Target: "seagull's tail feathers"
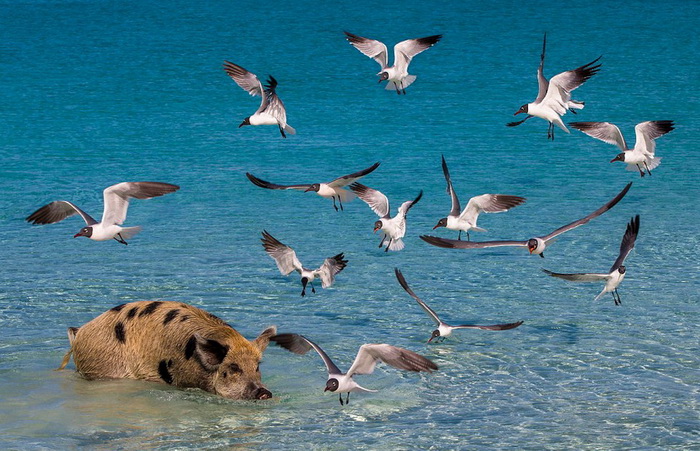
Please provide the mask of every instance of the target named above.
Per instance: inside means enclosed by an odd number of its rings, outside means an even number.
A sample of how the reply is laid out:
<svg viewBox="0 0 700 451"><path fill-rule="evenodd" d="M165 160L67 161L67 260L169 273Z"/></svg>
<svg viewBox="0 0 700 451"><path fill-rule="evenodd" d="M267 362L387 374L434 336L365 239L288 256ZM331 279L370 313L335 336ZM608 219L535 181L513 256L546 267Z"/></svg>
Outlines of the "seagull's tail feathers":
<svg viewBox="0 0 700 451"><path fill-rule="evenodd" d="M646 163L649 170L652 170L659 166L661 162L661 157L653 157L655 158L650 158L646 160ZM631 171L639 171L639 169L636 164L629 164L626 166L626 170ZM641 167L641 169L646 169L645 167Z"/></svg>
<svg viewBox="0 0 700 451"><path fill-rule="evenodd" d="M486 229L479 227L473 226L475 227L471 227L470 231L471 230L479 232L487 232L487 229Z"/></svg>
<svg viewBox="0 0 700 451"><path fill-rule="evenodd" d="M364 392L375 393L379 391L377 390L373 390L364 388L357 384L356 383L354 388L350 391L357 392Z"/></svg>
<svg viewBox="0 0 700 451"><path fill-rule="evenodd" d="M583 109L585 104L582 102L574 100L570 100L567 104L568 109Z"/></svg>
<svg viewBox="0 0 700 451"><path fill-rule="evenodd" d="M132 238L134 236L140 232L141 232L142 228L140 226L136 226L134 227L130 227L122 228L120 232L119 232L121 236L124 240Z"/></svg>
<svg viewBox="0 0 700 451"><path fill-rule="evenodd" d="M289 134L294 135L296 134L296 130L288 124L284 126L284 131Z"/></svg>
<svg viewBox="0 0 700 451"><path fill-rule="evenodd" d="M393 239L390 244L389 246L389 250L394 251L399 251L401 250L406 246L401 238L398 239Z"/></svg>
<svg viewBox="0 0 700 451"><path fill-rule="evenodd" d="M408 75L401 81L400 86L395 83L396 82L390 81L388 82L385 88L387 90L400 90L404 89L410 85L415 81L417 77L414 75Z"/></svg>

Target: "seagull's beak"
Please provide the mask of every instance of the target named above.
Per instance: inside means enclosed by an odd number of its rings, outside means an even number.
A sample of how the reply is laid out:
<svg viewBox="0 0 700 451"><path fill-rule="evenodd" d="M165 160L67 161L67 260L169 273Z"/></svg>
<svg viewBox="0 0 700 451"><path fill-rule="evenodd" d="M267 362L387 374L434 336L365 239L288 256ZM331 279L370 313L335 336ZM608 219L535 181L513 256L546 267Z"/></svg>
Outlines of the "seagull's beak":
<svg viewBox="0 0 700 451"><path fill-rule="evenodd" d="M428 339L427 343L430 343L433 339L435 337L431 336L429 340Z"/></svg>
<svg viewBox="0 0 700 451"><path fill-rule="evenodd" d="M78 233L74 235L74 238L81 236L83 236L79 233Z"/></svg>
<svg viewBox="0 0 700 451"><path fill-rule="evenodd" d="M304 192L308 192L312 190L312 187L310 187L305 190L304 191Z"/></svg>
<svg viewBox="0 0 700 451"><path fill-rule="evenodd" d="M324 388L324 392L329 391L329 389L330 388L326 387Z"/></svg>
<svg viewBox="0 0 700 451"><path fill-rule="evenodd" d="M514 115L515 116L522 112L523 111L519 110L515 112Z"/></svg>
<svg viewBox="0 0 700 451"><path fill-rule="evenodd" d="M440 227L440 224L439 223L433 227L433 230L438 229L436 228Z"/></svg>
<svg viewBox="0 0 700 451"><path fill-rule="evenodd" d="M381 227L375 226L373 230L373 233L376 233L380 228Z"/></svg>

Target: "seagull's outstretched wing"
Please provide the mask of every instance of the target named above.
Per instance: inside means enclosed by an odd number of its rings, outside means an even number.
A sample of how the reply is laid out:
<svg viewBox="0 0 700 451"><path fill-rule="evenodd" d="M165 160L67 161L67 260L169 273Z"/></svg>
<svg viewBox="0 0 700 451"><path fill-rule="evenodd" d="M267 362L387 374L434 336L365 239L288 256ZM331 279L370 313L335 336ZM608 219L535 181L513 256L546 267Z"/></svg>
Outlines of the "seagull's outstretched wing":
<svg viewBox="0 0 700 451"><path fill-rule="evenodd" d="M68 217L77 213L81 216L88 226L95 224L98 222L84 211L72 203L67 201L60 200L52 202L40 208L26 218L27 221L33 224L50 224L59 222Z"/></svg>
<svg viewBox="0 0 700 451"><path fill-rule="evenodd" d="M455 192L452 184L450 174L443 154L442 159L442 167L445 179L446 179L447 187L446 189L451 198L451 207L450 216L459 216L461 212L460 202Z"/></svg>
<svg viewBox="0 0 700 451"><path fill-rule="evenodd" d="M494 247L512 246L517 247L527 247L527 241L504 240L505 241L489 241L483 242L467 241L448 239L427 235L421 235L420 238L424 241L432 245L445 248L466 249L472 249Z"/></svg>
<svg viewBox="0 0 700 451"><path fill-rule="evenodd" d="M229 76L243 89L248 92L252 96L263 96L263 87L256 75L248 71L242 67L228 61L224 61L224 69Z"/></svg>
<svg viewBox="0 0 700 451"><path fill-rule="evenodd" d="M349 42L352 45L362 53L367 56L375 60L380 65L382 69L386 68L388 63L388 53L386 45L379 41L366 38L345 31L346 38Z"/></svg>
<svg viewBox="0 0 700 451"><path fill-rule="evenodd" d="M555 273L546 269L542 269L542 271L549 275L553 277L559 278L570 281L579 282L596 282L605 281L609 279L609 274L595 273L572 273L568 274L564 273Z"/></svg>
<svg viewBox="0 0 700 451"><path fill-rule="evenodd" d="M410 209L422 198L423 193L422 189L414 200L405 202L399 207L398 212L399 214L404 216L405 217Z"/></svg>
<svg viewBox="0 0 700 451"><path fill-rule="evenodd" d="M390 206L388 198L384 194L377 190L368 187L355 181L349 188L362 200L381 218L385 218L389 217Z"/></svg>
<svg viewBox="0 0 700 451"><path fill-rule="evenodd" d="M614 207L626 194L629 190L633 182L629 182L620 193L619 193L611 200L590 214L580 219L559 228L547 235L542 237L542 238L546 243L557 236L575 228L585 224L591 220L599 216Z"/></svg>
<svg viewBox="0 0 700 451"><path fill-rule="evenodd" d="M312 348L320 355L323 360L329 374L342 374L341 370L337 367L325 352L320 347L310 340L303 336L298 334L279 334L272 337L269 339L278 345L296 354L305 354Z"/></svg>
<svg viewBox="0 0 700 451"><path fill-rule="evenodd" d="M405 40L395 45L394 50L394 65L398 70L402 72L406 71L413 57L433 46L442 38L442 35L433 35L427 37Z"/></svg>
<svg viewBox="0 0 700 451"><path fill-rule="evenodd" d="M247 178L254 184L260 187L268 189L285 190L293 189L298 190L304 191L311 187L311 184L282 185L274 184L258 178L253 175L249 173L246 173Z"/></svg>
<svg viewBox="0 0 700 451"><path fill-rule="evenodd" d="M357 374L369 374L373 372L379 360L395 368L403 370L419 372L420 371L431 372L438 369L436 364L424 357L412 351L406 349L385 344L364 344L360 348L354 362L347 373L350 376Z"/></svg>
<svg viewBox="0 0 700 451"><path fill-rule="evenodd" d="M468 204L464 211L459 215L459 219L466 220L474 224L481 212L490 213L504 212L523 203L527 200L522 197L510 195L496 194L484 194L470 198Z"/></svg>
<svg viewBox="0 0 700 451"><path fill-rule="evenodd" d="M537 97L534 102L535 104L539 104L544 98L547 92L549 86L549 82L544 76L543 72L545 56L546 46L546 33L545 31L541 56L541 61L537 71L538 85L538 93Z"/></svg>
<svg viewBox="0 0 700 451"><path fill-rule="evenodd" d="M331 187L336 188L340 188L349 185L364 176L374 171L381 163L377 162L369 167L360 171L337 178L327 184Z"/></svg>
<svg viewBox="0 0 700 451"><path fill-rule="evenodd" d="M600 56L589 63L572 70L560 73L550 79L549 84L554 84L563 89L568 93L574 90L580 86L599 71L601 64L596 64L602 56Z"/></svg>
<svg viewBox="0 0 700 451"><path fill-rule="evenodd" d="M471 329L494 330L492 331L501 330L507 330L511 329L516 328L522 324L523 324L523 321L519 321L514 323L499 324L493 325L465 325L451 326L452 328L457 329L466 328Z"/></svg>
<svg viewBox="0 0 700 451"><path fill-rule="evenodd" d="M421 299L417 296L409 286L400 270L397 268L395 268L395 273L398 280L400 284L407 293L416 300L421 307L433 320L439 326L442 322L436 313Z"/></svg>
<svg viewBox="0 0 700 451"><path fill-rule="evenodd" d="M628 149L627 144L621 132L617 126L608 122L572 122L568 125L592 137L600 140L606 143L617 146L623 151Z"/></svg>
<svg viewBox="0 0 700 451"><path fill-rule="evenodd" d="M332 257L325 259L323 263L316 272L321 279L323 288L329 287L333 284L335 276L346 267L348 261L344 259L344 254L340 253Z"/></svg>
<svg viewBox="0 0 700 451"><path fill-rule="evenodd" d="M675 129L673 121L667 120L661 120L659 121L648 121L640 123L635 126L636 141L635 142L635 149L640 149L646 156L653 158L655 153L655 139L656 139Z"/></svg>
<svg viewBox="0 0 700 451"><path fill-rule="evenodd" d="M633 248L634 248L639 229L640 216L636 215L628 224L625 233L621 242L619 255L610 270L611 273L620 267Z"/></svg>
<svg viewBox="0 0 700 451"><path fill-rule="evenodd" d="M270 235L267 231L263 231L261 240L265 250L275 261L279 270L283 275L287 275L296 270L297 272L301 273L302 269L302 264L298 259L294 250L290 247L285 245Z"/></svg>
<svg viewBox="0 0 700 451"><path fill-rule="evenodd" d="M122 224L126 218L130 198L139 199L147 199L164 195L178 190L179 186L166 183L156 182L123 182L110 186L103 191L104 203L104 210L101 222L105 224Z"/></svg>

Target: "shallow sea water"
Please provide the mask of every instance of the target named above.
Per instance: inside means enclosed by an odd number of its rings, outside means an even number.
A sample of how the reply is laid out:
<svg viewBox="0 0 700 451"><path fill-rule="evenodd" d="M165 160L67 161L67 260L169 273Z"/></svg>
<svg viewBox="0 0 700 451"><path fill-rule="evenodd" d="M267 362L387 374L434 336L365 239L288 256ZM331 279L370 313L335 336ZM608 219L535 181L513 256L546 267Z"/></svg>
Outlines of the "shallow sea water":
<svg viewBox="0 0 700 451"><path fill-rule="evenodd" d="M418 2L353 2L340 7L303 0L271 4L255 3L0 1L0 60L3 113L0 117L0 244L0 446L5 449L309 448L314 449L694 449L700 441L700 365L697 209L699 155L698 3L600 2L555 7L545 2L472 3L434 6ZM434 360L441 368L433 374L407 374L382 366L357 381L379 393L352 395L349 406L340 407L336 395L324 394L325 372L317 355L296 356L271 345L260 370L275 399L265 402L227 401L206 393L138 381L85 381L72 370L54 372L68 346L66 328L87 322L118 303L142 300L170 300L192 303L223 318L250 339L272 323L281 331L302 333L323 346L341 368L347 368L363 342L386 342L412 349ZM535 98L537 65L544 31L548 32L546 76L584 64L603 54L601 71L573 94L587 105L573 120L612 121L631 143L636 122L672 118L678 128L657 142L663 164L645 179L610 162L617 149L573 130L548 143L545 122L535 118L514 129L505 128L520 105ZM485 191L527 196L527 203L505 214L482 215L474 240L523 239L549 231L593 211L633 180L629 194L612 211L565 235L541 259L516 249L452 251L429 246L417 237L426 233L455 238L450 230L430 230L450 209L439 160L444 153L462 202ZM181 185L178 193L132 204L126 224L145 227L127 246L70 238L81 227L77 218L48 226L29 226L23 218L48 201L67 198L99 217L104 187L125 180L157 180ZM245 179L245 171L279 184L329 180L377 162L383 164L362 182L386 193L394 207L424 191L424 198L410 211L405 250L384 254L371 230L375 215L357 199L337 214L330 202L310 194L261 190ZM442 32L443 41L414 59L410 71L419 77L403 97L385 91L376 83L376 64L345 43L342 30L393 42ZM282 139L274 127L236 127L259 106L220 69L223 60L231 60L262 76L274 75L297 135ZM333 287L301 299L298 279L281 276L258 242L263 228L294 249L309 267L341 251L350 262ZM641 231L620 291L623 304L617 308L609 295L593 303L601 287L547 278L539 269L567 272L606 270L614 260L627 220L640 213ZM426 344L433 323L395 281L394 268L399 266L412 288L448 321L482 323L525 321L521 327L506 332L459 331L440 344Z"/></svg>

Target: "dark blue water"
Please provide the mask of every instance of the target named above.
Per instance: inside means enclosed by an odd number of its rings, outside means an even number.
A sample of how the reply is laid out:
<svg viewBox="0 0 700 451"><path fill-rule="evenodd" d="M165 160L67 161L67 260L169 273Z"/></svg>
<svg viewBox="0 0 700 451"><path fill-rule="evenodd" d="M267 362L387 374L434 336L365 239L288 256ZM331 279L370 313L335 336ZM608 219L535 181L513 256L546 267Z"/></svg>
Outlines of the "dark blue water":
<svg viewBox="0 0 700 451"><path fill-rule="evenodd" d="M697 227L699 104L697 2L589 2L568 6L539 2L440 4L356 1L340 6L301 2L87 2L33 1L0 3L0 87L4 96L0 118L0 256L0 438L3 448L156 448L217 447L358 449L452 448L691 449L700 440ZM208 394L137 381L85 382L72 369L54 373L68 347L66 328L83 324L116 304L140 300L172 300L192 303L222 317L251 339L269 325L314 338L346 369L361 343L388 342L433 358L441 370L431 375L406 374L383 366L358 381L379 393L352 395L350 406L340 407L334 395L325 396L322 360L269 347L262 366L263 380L276 397L271 403L229 402ZM678 128L657 142L662 165L644 179L609 161L618 150L573 130L546 141L546 123L536 118L514 129L504 127L518 107L536 97L536 73L543 32L548 31L546 73L549 77L602 56L602 71L573 94L587 105L574 119L617 123L631 144L635 123L657 119L674 119ZM473 240L522 239L548 232L599 207L632 180L630 193L612 211L564 236L540 259L517 249L450 251L429 246L417 238L427 233L454 238L454 233L430 228L450 210L439 160L444 153L463 204L472 195L495 191L528 197L527 203L507 213L482 216ZM335 213L330 202L308 193L265 191L250 184L245 171L278 183L322 182L377 162L382 166L362 181L386 193L395 207L424 190L424 198L410 211L405 251L383 254L371 229L376 217L362 201L349 202L344 213ZM145 227L128 245L71 238L82 225L75 217L50 226L30 226L23 219L38 207L56 199L71 200L99 218L105 186L140 179L180 184L181 191L158 199L132 202L126 224ZM419 77L403 97L382 89L376 82L377 65L347 44L343 30L393 43L442 32L444 39L412 62L411 73ZM230 59L263 77L273 74L297 135L283 140L274 127L236 128L259 105L226 76L220 64ZM281 276L258 242L263 228L293 248L308 266L343 251L350 262L333 287L302 299L297 278ZM620 291L623 306L615 307L609 295L594 303L601 286L550 279L539 270L604 272L615 259L627 220L640 213L641 231ZM414 290L450 321L483 323L525 321L522 327L507 332L459 331L442 344L425 345L433 324L395 280L392 269L399 266Z"/></svg>

